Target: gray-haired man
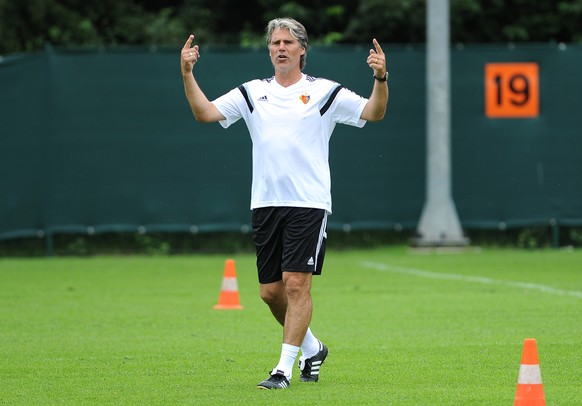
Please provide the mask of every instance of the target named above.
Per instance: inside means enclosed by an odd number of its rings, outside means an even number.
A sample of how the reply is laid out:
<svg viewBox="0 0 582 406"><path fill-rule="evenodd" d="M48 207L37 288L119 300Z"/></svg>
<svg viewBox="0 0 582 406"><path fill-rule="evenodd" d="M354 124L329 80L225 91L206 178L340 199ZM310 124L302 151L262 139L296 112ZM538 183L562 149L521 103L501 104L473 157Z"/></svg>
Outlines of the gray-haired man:
<svg viewBox="0 0 582 406"><path fill-rule="evenodd" d="M337 122L362 128L367 121L378 121L384 117L388 99L387 71L385 54L375 38L366 61L374 73L372 92L368 99L359 96L335 82L306 75L302 71L305 66L308 46L308 35L303 25L291 18L279 18L268 22L266 40L275 75L267 79L249 81L211 102L207 99L194 78L193 69L201 53L198 45L192 46L193 34L188 38L181 52L181 67L187 99L197 122L218 122L225 128L242 118L247 125L253 144L253 175L251 197L253 240L256 247L258 275L261 297L269 307L274 317L283 327L283 341L280 359L268 378L258 384L260 389L277 389L289 387L295 362L300 350L302 354L299 360L300 380L306 382L318 382L320 369L328 354L328 348L314 336L309 326L312 318L311 276L321 273L325 249L327 216L331 211L331 180L328 159L330 137Z"/></svg>

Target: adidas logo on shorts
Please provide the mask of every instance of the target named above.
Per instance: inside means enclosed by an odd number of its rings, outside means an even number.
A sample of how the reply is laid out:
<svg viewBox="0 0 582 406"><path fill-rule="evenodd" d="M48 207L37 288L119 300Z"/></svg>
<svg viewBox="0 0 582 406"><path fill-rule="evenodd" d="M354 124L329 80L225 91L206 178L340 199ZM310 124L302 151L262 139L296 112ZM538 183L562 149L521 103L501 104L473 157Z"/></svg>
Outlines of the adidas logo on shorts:
<svg viewBox="0 0 582 406"><path fill-rule="evenodd" d="M313 257L310 257L307 263L307 265L311 266L314 265L314 261Z"/></svg>

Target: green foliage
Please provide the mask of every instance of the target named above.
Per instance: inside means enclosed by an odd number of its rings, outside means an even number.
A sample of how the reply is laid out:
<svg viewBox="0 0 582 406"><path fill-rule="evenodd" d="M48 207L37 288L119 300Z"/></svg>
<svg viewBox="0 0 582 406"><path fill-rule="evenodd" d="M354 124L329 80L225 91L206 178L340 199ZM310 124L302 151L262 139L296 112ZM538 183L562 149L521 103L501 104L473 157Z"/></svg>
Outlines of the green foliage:
<svg viewBox="0 0 582 406"><path fill-rule="evenodd" d="M173 43L178 38L182 38L187 30L184 21L174 16L174 10L170 8L163 8L156 14L148 17L149 22L145 28L145 34L146 38L150 38L150 43L157 45L163 45Z"/></svg>
<svg viewBox="0 0 582 406"><path fill-rule="evenodd" d="M550 246L551 243L549 238L548 227L528 227L523 229L519 232L517 242L517 246L520 248L532 249Z"/></svg>
<svg viewBox="0 0 582 406"><path fill-rule="evenodd" d="M570 242L572 246L581 247L582 247L582 228L570 228L568 237Z"/></svg>
<svg viewBox="0 0 582 406"><path fill-rule="evenodd" d="M136 234L135 237L136 246L138 250L142 251L148 255L165 255L169 254L170 250L170 243L154 235L144 234Z"/></svg>
<svg viewBox="0 0 582 406"><path fill-rule="evenodd" d="M63 47L134 45L181 45L189 33L194 33L203 43L251 46L262 45L265 23L274 17L289 16L302 21L307 28L312 43L369 43L373 36L386 43L421 43L425 41L426 0L248 0L243 2L227 0L175 0L171 1L107 0L94 1L68 0L0 0L0 54L40 50L47 42ZM582 0L567 0L547 2L536 0L494 0L487 2L476 0L451 0L451 42L487 42L532 41L582 42Z"/></svg>
<svg viewBox="0 0 582 406"><path fill-rule="evenodd" d="M380 42L389 43L419 43L424 42L426 13L424 0L368 0L360 2L354 18L351 18L346 28L345 41L358 43L369 42L371 36L377 38Z"/></svg>
<svg viewBox="0 0 582 406"><path fill-rule="evenodd" d="M199 234L169 233L110 233L94 235L58 234L53 237L52 254L56 256L135 255L161 256L218 253L224 254L247 253L254 253L254 248L250 234L220 232ZM553 233L556 229L543 226L502 230L467 230L472 246L517 248L527 250L554 247L555 243ZM369 230L348 232L331 230L328 233L328 247L335 250L368 249L391 246L406 245L410 243L410 233L403 231ZM33 257L46 256L49 249L46 238L26 238L20 239L0 240L0 257ZM558 230L558 247L582 248L582 227L563 227Z"/></svg>

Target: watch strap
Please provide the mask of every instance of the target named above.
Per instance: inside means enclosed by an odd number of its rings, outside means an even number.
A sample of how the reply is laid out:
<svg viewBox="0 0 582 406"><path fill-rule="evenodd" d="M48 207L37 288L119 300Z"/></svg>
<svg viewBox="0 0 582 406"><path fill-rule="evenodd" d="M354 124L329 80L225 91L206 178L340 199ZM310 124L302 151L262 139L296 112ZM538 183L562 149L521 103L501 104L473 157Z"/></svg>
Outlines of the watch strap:
<svg viewBox="0 0 582 406"><path fill-rule="evenodd" d="M385 75L381 77L377 77L376 75L373 75L373 78L378 81L383 82L387 82L389 75L387 71Z"/></svg>

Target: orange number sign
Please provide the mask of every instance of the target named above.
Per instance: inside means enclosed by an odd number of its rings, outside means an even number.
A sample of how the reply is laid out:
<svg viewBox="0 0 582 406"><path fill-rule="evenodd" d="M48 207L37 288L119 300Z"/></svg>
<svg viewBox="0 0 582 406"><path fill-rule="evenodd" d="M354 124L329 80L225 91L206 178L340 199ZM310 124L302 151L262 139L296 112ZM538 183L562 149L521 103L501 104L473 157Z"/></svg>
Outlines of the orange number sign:
<svg viewBox="0 0 582 406"><path fill-rule="evenodd" d="M539 68L537 63L489 63L485 65L485 113L488 118L530 118L539 116Z"/></svg>

